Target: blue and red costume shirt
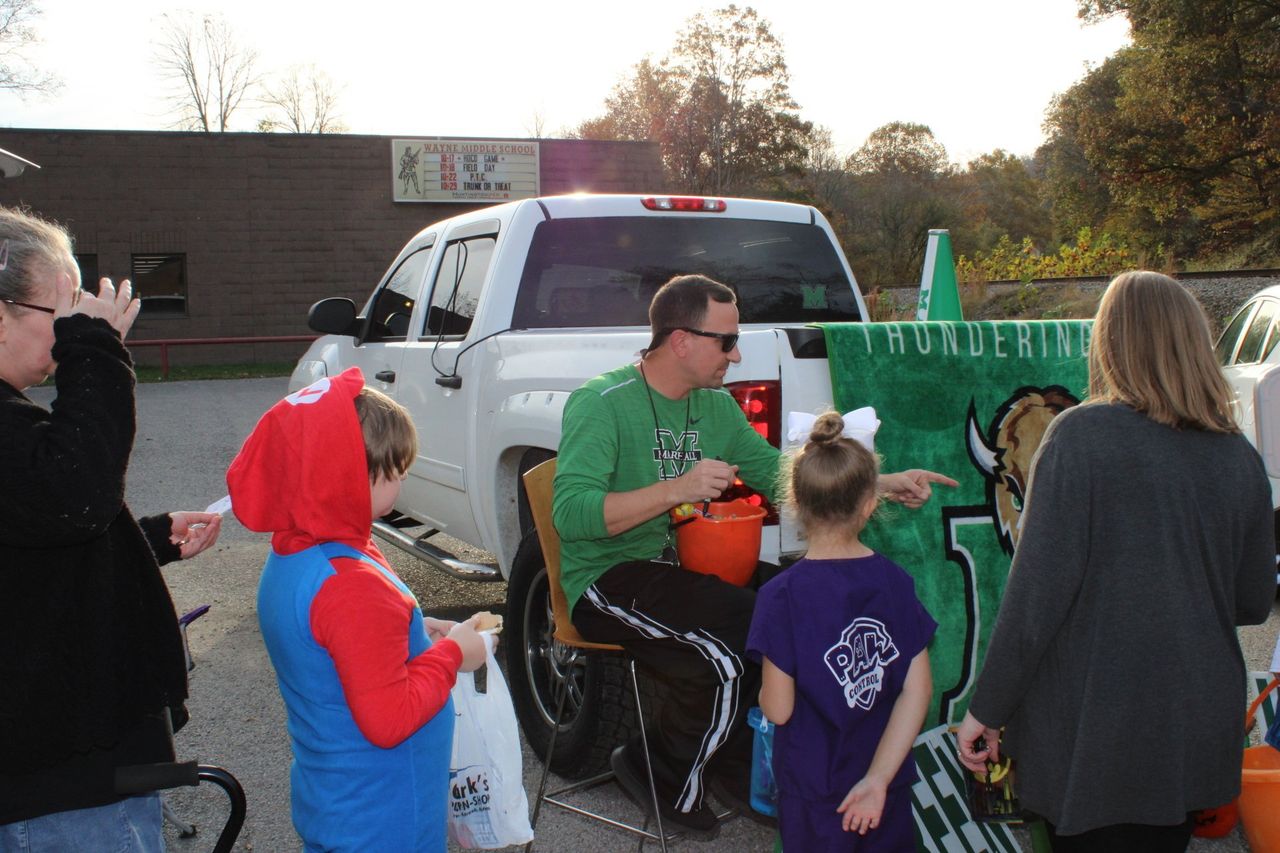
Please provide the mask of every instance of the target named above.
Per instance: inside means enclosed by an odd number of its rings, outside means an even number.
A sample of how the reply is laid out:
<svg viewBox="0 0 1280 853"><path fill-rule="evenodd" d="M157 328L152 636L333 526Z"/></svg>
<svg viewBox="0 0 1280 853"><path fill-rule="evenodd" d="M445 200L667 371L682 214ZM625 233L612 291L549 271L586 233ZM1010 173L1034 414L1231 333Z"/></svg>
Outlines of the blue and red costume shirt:
<svg viewBox="0 0 1280 853"><path fill-rule="evenodd" d="M430 643L418 603L370 539L371 513L369 479L361 430L352 401L364 382L354 368L289 396L266 413L227 472L235 514L251 530L273 531L272 548L259 583L258 618L285 704L294 759L291 770L293 822L307 850L362 851L445 851L448 777L454 723L450 693L463 658L461 650L451 639Z"/></svg>

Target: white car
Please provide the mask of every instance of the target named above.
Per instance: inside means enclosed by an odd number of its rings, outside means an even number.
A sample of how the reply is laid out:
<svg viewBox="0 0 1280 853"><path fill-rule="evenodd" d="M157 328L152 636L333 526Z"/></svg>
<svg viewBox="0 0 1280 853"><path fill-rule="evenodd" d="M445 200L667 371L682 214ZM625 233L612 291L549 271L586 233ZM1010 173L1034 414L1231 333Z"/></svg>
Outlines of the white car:
<svg viewBox="0 0 1280 853"><path fill-rule="evenodd" d="M1216 345L1218 359L1237 397L1239 422L1246 437L1264 452L1264 459L1268 459L1268 473L1271 479L1274 506L1280 509L1280 479L1264 448L1268 441L1259 442L1259 408L1255 393L1261 379L1280 363L1280 285L1266 288L1250 298L1228 323ZM1280 511L1277 515L1277 533L1280 540ZM1276 431L1276 425L1271 425L1272 432ZM1280 554L1277 559L1280 566Z"/></svg>

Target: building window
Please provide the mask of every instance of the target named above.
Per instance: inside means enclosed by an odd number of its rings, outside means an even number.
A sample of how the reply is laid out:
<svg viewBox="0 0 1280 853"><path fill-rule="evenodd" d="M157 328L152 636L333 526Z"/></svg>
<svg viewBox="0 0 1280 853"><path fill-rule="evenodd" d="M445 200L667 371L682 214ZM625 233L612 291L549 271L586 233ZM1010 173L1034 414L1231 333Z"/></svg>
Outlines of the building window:
<svg viewBox="0 0 1280 853"><path fill-rule="evenodd" d="M82 288L96 294L98 287L99 276L98 267L98 254L75 254L74 257L80 271Z"/></svg>
<svg viewBox="0 0 1280 853"><path fill-rule="evenodd" d="M132 280L134 291L141 299L143 316L185 316L187 312L186 301L187 294L186 261L185 254L133 254L131 258Z"/></svg>

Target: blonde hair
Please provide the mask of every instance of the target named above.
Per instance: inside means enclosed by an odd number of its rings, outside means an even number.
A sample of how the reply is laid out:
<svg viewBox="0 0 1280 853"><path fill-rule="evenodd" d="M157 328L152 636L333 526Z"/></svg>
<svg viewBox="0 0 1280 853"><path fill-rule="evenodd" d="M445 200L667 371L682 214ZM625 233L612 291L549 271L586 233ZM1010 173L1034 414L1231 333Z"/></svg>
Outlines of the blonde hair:
<svg viewBox="0 0 1280 853"><path fill-rule="evenodd" d="M802 526L810 530L819 526L847 523L856 517L870 497L876 495L879 466L877 457L860 443L842 435L844 424L842 416L834 411L819 416L806 443L795 455L790 466L790 475L786 483L787 501L794 509Z"/></svg>
<svg viewBox="0 0 1280 853"><path fill-rule="evenodd" d="M1089 402L1124 403L1157 422L1175 428L1189 428L1226 433L1240 433L1232 411L1233 394L1215 358L1208 321L1198 301L1173 278L1151 271L1132 271L1119 274L1107 288L1096 315L1089 352Z"/></svg>
<svg viewBox="0 0 1280 853"><path fill-rule="evenodd" d="M71 238L65 229L24 210L0 207L0 300L31 301L34 295L32 288L33 281L38 272L72 271L74 267Z"/></svg>
<svg viewBox="0 0 1280 853"><path fill-rule="evenodd" d="M408 470L416 455L417 447L416 430L406 409L387 395L365 386L355 398L355 406L363 437L370 480L374 481L380 476L386 479L399 478Z"/></svg>

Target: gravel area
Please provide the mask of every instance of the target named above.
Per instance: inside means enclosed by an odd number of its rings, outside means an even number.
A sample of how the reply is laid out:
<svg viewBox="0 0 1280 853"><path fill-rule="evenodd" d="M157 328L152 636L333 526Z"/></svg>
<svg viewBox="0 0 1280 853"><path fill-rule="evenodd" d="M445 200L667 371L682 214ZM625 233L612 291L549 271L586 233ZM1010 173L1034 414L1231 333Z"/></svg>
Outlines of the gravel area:
<svg viewBox="0 0 1280 853"><path fill-rule="evenodd" d="M191 722L177 737L179 756L226 766L244 783L249 799L249 817L235 849L239 851L292 851L300 848L289 819L289 750L282 705L259 633L254 608L258 573L268 546L268 537L247 531L229 517L217 547L189 563L166 566L165 574L180 612L206 602L213 606L209 614L191 627L190 643L197 664L191 679ZM139 386L139 431L129 478L128 501L138 513L202 507L225 493L223 471L261 412L287 392L285 379L150 384ZM390 558L429 612L455 618L483 609L500 611L505 599L505 584L479 584L454 580L388 549ZM538 831L538 850L563 852L633 850L636 842L616 831L559 811L545 812ZM209 850L225 816L225 800L217 789L203 786L166 795L179 814L200 826L196 839L181 839L169 829L168 849L182 853ZM729 820L718 839L710 843L677 842L675 849L727 853L772 850L773 833L745 819ZM1241 630L1241 639L1250 668L1266 667L1280 624L1280 606L1265 625ZM588 794L584 803L631 820L639 812L611 785ZM1219 841L1195 841L1191 850L1231 853L1248 849L1238 831ZM541 764L525 747L526 791L534 792ZM36 389L31 396L47 404L50 389Z"/></svg>
<svg viewBox="0 0 1280 853"><path fill-rule="evenodd" d="M1197 279L1192 275L1178 277L1200 301L1210 318L1217 324L1215 331L1220 331L1222 327L1245 301L1259 291L1269 286L1280 283L1280 279L1267 277L1249 276L1230 278Z"/></svg>
<svg viewBox="0 0 1280 853"><path fill-rule="evenodd" d="M1249 298L1263 288L1280 283L1280 277L1253 275L1243 275L1232 277L1207 276L1199 277L1193 273L1176 276L1200 301L1210 319L1215 336L1240 306ZM1032 286L1048 292L1073 286L1082 293L1101 295L1107 284L1107 280L1091 278L1079 281L1055 280L1051 282L1036 283ZM913 286L888 290L897 311L910 311L915 307L919 290ZM1000 295L1016 292L1025 285L1017 283L995 283L986 285L988 295ZM995 319L1001 314L993 305L972 319Z"/></svg>

